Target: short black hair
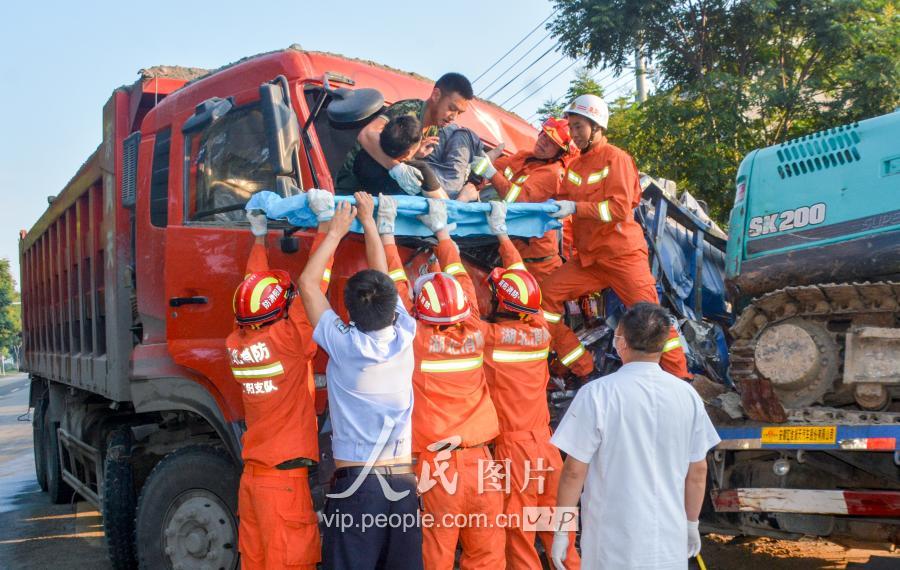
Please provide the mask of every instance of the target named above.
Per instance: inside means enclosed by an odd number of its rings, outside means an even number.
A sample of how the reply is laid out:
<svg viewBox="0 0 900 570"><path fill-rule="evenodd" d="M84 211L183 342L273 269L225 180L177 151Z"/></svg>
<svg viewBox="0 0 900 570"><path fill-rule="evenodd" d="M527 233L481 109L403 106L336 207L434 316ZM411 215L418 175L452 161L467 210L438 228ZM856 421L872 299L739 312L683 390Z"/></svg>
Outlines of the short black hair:
<svg viewBox="0 0 900 570"><path fill-rule="evenodd" d="M657 304L645 302L639 302L632 306L621 319L620 324L625 341L630 348L637 351L648 353L660 353L669 337L672 324L670 312Z"/></svg>
<svg viewBox="0 0 900 570"><path fill-rule="evenodd" d="M382 329L393 323L398 294L395 284L388 275L376 270L367 269L358 272L349 279L344 289L344 301L351 320L359 330L364 332Z"/></svg>
<svg viewBox="0 0 900 570"><path fill-rule="evenodd" d="M441 76L435 84L436 88L440 89L442 97L453 93L457 93L465 99L470 100L474 98L473 88L470 81L462 74L453 72L449 72Z"/></svg>
<svg viewBox="0 0 900 570"><path fill-rule="evenodd" d="M379 141L382 150L391 158L398 158L409 152L413 146L418 145L422 137L422 130L420 122L416 117L409 115L404 115L390 120L381 132Z"/></svg>

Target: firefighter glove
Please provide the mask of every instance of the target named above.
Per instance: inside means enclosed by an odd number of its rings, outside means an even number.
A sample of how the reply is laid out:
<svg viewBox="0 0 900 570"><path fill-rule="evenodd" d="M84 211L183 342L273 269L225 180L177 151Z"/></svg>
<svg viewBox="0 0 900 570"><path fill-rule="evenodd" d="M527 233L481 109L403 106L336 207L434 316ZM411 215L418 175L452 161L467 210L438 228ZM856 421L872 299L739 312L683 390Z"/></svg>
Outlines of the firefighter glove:
<svg viewBox="0 0 900 570"><path fill-rule="evenodd" d="M695 557L700 553L701 547L701 539L699 531L699 521L693 521L687 520L687 531L688 557L691 558Z"/></svg>
<svg viewBox="0 0 900 570"><path fill-rule="evenodd" d="M403 191L411 195L421 194L422 188L423 175L419 170L405 163L400 163L389 169L389 175L396 181Z"/></svg>
<svg viewBox="0 0 900 570"><path fill-rule="evenodd" d="M560 208L555 212L548 214L554 218L563 218L574 214L576 210L576 206L575 202L566 200L556 201L555 204Z"/></svg>
<svg viewBox="0 0 900 570"><path fill-rule="evenodd" d="M397 202L395 198L379 194L378 201L377 217L376 220L378 233L381 235L389 234L393 234L395 230L395 222L397 214Z"/></svg>
<svg viewBox="0 0 900 570"><path fill-rule="evenodd" d="M490 212L486 214L489 228L493 235L506 235L508 232L506 221L507 211L507 203L502 201L491 201L490 204L491 208Z"/></svg>
<svg viewBox="0 0 900 570"><path fill-rule="evenodd" d="M262 210L251 210L246 212L246 217L250 225L251 233L256 237L265 237L267 234L267 218L265 214Z"/></svg>
<svg viewBox="0 0 900 570"><path fill-rule="evenodd" d="M436 233L442 230L452 231L456 226L456 224L448 224L448 219L447 206L445 201L438 199L427 199L428 205L428 213L419 215L418 218L431 232Z"/></svg>
<svg viewBox="0 0 900 570"><path fill-rule="evenodd" d="M472 173L485 178L490 179L497 171L493 165L489 157L485 155L482 155L475 158L470 164L471 171Z"/></svg>
<svg viewBox="0 0 900 570"><path fill-rule="evenodd" d="M554 566L555 570L566 570L564 563L569 546L569 533L566 531L555 531L551 548L551 559Z"/></svg>
<svg viewBox="0 0 900 570"><path fill-rule="evenodd" d="M310 209L316 216L318 222L323 222L331 220L334 216L335 210L334 196L330 191L312 188L306 192L307 204Z"/></svg>

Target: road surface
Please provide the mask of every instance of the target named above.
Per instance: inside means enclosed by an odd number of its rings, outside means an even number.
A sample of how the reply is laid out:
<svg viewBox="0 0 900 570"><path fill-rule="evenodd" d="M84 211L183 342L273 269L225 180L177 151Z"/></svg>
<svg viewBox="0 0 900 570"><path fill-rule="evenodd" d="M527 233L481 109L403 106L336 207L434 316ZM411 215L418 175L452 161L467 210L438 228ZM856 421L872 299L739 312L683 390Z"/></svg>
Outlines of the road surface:
<svg viewBox="0 0 900 570"><path fill-rule="evenodd" d="M28 404L28 377L23 374L0 377L0 568L14 570L58 570L80 568L95 570L107 570L112 569L106 557L101 517L94 507L83 501L62 505L51 505L48 495L41 492L35 478L32 448L32 434Z"/></svg>

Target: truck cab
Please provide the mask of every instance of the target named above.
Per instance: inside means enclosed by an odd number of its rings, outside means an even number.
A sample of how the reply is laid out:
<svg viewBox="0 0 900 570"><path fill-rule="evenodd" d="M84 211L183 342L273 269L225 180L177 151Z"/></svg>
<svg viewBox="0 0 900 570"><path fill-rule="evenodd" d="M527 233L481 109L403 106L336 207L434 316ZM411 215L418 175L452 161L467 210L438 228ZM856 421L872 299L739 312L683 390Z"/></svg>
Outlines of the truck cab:
<svg viewBox="0 0 900 570"><path fill-rule="evenodd" d="M421 77L366 62L292 48L246 59L210 73L199 70L143 78L134 85L116 90L104 109L103 143L21 242L25 366L32 377L37 474L56 501L63 502L75 491L102 509L110 556L117 565L139 564L150 568L209 563L211 567L234 568L238 564L236 510L243 412L239 387L230 374L224 341L234 327L232 295L242 277L253 240L243 209L252 194L265 189L287 196L312 187L333 189L333 178L361 129L386 103L429 96L433 83ZM475 101L459 123L476 131L490 147L504 141L508 151L531 147L536 133L524 121L485 102ZM268 242L269 263L297 278L307 259L314 233L271 221ZM329 294L333 305L343 311L341 296L346 279L366 266L362 239L350 236L336 254ZM323 355L315 362L317 401L323 444L328 442ZM363 103L352 117L337 121L329 106L356 93ZM412 274L428 263L428 253L407 248L402 252ZM322 468L313 483L326 484L329 445L323 445Z"/></svg>

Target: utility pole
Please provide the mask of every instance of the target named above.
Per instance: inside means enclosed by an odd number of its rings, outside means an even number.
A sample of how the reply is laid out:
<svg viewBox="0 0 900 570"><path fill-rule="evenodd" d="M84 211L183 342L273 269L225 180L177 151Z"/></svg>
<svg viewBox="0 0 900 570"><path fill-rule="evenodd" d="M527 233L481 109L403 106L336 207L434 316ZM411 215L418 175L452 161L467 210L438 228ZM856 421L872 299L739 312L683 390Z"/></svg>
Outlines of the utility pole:
<svg viewBox="0 0 900 570"><path fill-rule="evenodd" d="M647 97L646 78L646 71L644 59L642 53L641 45L639 44L635 51L635 70L636 92L636 102L640 103L645 101Z"/></svg>

